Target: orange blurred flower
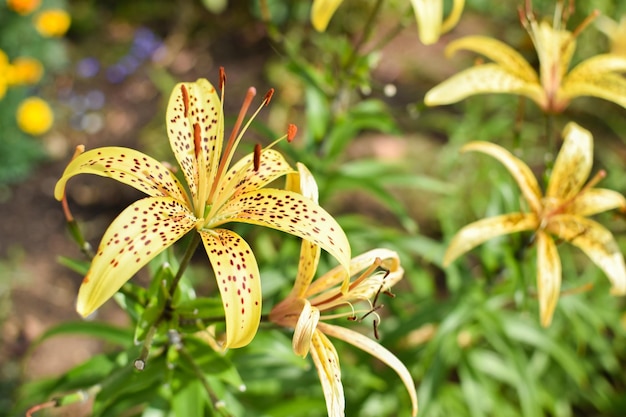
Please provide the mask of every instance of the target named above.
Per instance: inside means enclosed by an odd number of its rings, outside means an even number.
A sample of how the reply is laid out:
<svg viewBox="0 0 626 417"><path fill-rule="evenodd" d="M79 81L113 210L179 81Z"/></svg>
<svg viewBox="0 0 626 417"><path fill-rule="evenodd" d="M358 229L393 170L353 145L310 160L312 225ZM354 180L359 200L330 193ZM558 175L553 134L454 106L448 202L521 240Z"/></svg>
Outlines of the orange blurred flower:
<svg viewBox="0 0 626 417"><path fill-rule="evenodd" d="M67 31L71 23L71 19L69 15L66 11L59 9L51 9L40 12L35 18L35 27L40 34L47 37L59 37L64 35Z"/></svg>
<svg viewBox="0 0 626 417"><path fill-rule="evenodd" d="M41 0L7 0L7 7L13 10L17 13L21 15L28 15L39 7L41 3Z"/></svg>
<svg viewBox="0 0 626 417"><path fill-rule="evenodd" d="M17 113L17 122L20 129L26 133L37 136L46 133L52 125L54 119L52 111L49 105L43 100L37 97L30 97L23 101L18 108Z"/></svg>

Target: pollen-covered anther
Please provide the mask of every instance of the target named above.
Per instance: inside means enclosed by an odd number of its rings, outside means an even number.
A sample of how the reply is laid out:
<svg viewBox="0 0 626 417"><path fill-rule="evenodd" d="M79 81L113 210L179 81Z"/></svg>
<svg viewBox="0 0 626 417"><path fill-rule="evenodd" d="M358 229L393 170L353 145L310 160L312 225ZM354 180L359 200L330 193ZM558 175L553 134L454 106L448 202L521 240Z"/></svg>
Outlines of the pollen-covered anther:
<svg viewBox="0 0 626 417"><path fill-rule="evenodd" d="M288 125L287 134L287 140L290 144L293 141L297 133L297 126L294 124L290 124Z"/></svg>
<svg viewBox="0 0 626 417"><path fill-rule="evenodd" d="M253 160L254 166L254 171L258 172L260 168L261 160L261 156L262 148L261 146L258 142L255 146L254 151L254 156Z"/></svg>
<svg viewBox="0 0 626 417"><path fill-rule="evenodd" d="M222 90L223 90L224 87L226 82L226 77L225 70L223 66L220 66L219 69L219 89Z"/></svg>
<svg viewBox="0 0 626 417"><path fill-rule="evenodd" d="M273 89L275 88L270 88L266 94L265 95L263 100L263 104L266 106L268 105L272 98L275 90Z"/></svg>

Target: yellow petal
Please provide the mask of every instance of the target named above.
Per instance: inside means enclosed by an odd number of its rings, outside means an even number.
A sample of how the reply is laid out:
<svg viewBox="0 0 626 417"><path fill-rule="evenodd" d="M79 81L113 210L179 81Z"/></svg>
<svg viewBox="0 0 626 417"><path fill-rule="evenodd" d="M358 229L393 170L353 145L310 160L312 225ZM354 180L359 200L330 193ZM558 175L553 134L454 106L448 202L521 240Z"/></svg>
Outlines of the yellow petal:
<svg viewBox="0 0 626 417"><path fill-rule="evenodd" d="M488 240L501 235L527 230L532 230L538 227L538 219L534 214L518 213L513 213L480 220L463 227L453 238L446 251L443 261L444 267L448 265L461 255Z"/></svg>
<svg viewBox="0 0 626 417"><path fill-rule="evenodd" d="M187 204L187 199L181 185L174 175L162 164L156 160L136 150L118 147L105 147L91 150L83 153L70 162L55 187L55 199L62 200L67 181L72 177L79 174L93 174L114 179L144 192L150 196L169 196Z"/></svg>
<svg viewBox="0 0 626 417"><path fill-rule="evenodd" d="M591 96L601 98L615 103L626 108L626 79L621 75L615 72L626 72L626 57L622 57L617 55L606 54L594 57L582 62L572 70L564 80L561 91L562 96L569 100L575 97L582 96Z"/></svg>
<svg viewBox="0 0 626 417"><path fill-rule="evenodd" d="M170 246L188 232L195 226L196 220L185 205L170 197L148 197L134 203L124 210L111 224L104 235L88 272L84 279L79 291L77 303L77 312L83 316L89 315L106 301L143 266L165 249Z"/></svg>
<svg viewBox="0 0 626 417"><path fill-rule="evenodd" d="M554 216L548 224L546 230L580 248L608 277L612 285L612 293L622 295L626 294L626 268L623 256L611 232L601 225L593 220L578 216L567 214Z"/></svg>
<svg viewBox="0 0 626 417"><path fill-rule="evenodd" d="M170 97L166 114L167 129L171 147L181 167L194 201L205 202L216 174L222 149L224 131L222 106L218 95L213 85L205 79L199 79L195 82L187 83L180 83L175 86ZM199 149L196 149L196 130L198 135Z"/></svg>
<svg viewBox="0 0 626 417"><path fill-rule="evenodd" d="M312 174L304 164L299 162L296 164L297 168L297 173L293 173L287 176L287 181L285 189L299 193L317 203L319 203L318 195L319 197L318 187Z"/></svg>
<svg viewBox="0 0 626 417"><path fill-rule="evenodd" d="M313 27L318 31L322 32L326 30L329 22L336 10L342 2L344 0L313 0L312 8L311 13L311 19Z"/></svg>
<svg viewBox="0 0 626 417"><path fill-rule="evenodd" d="M338 356L336 350L328 338L319 331L315 331L313 335L311 348L311 356L317 369L327 405L327 412L329 417L344 417L345 400L341 378L341 373Z"/></svg>
<svg viewBox="0 0 626 417"><path fill-rule="evenodd" d="M560 292L561 280L561 265L560 260L556 246L553 240L549 235L542 231L538 231L536 235L537 247L537 283L540 312L540 318L542 326L547 327L550 325Z"/></svg>
<svg viewBox="0 0 626 417"><path fill-rule="evenodd" d="M453 0L453 5L450 14L444 21L441 28L441 33L445 33L449 31L456 26L461 17L464 6L465 0Z"/></svg>
<svg viewBox="0 0 626 417"><path fill-rule="evenodd" d="M254 338L260 322L262 298L260 276L256 260L248 244L236 233L226 229L200 230L203 243L215 274L222 299L226 317L226 333L227 339L224 348L236 348L246 346Z"/></svg>
<svg viewBox="0 0 626 417"><path fill-rule="evenodd" d="M540 64L540 75L541 83L549 93L555 92L561 84L562 78L569 68L570 62L576 47L576 43L575 39L569 31L560 29L554 29L549 23L544 21L538 24L531 22L532 28L530 34L536 49Z"/></svg>
<svg viewBox="0 0 626 417"><path fill-rule="evenodd" d="M299 194L290 191L274 189L262 189L241 195L227 203L206 227L212 227L229 222L240 222L260 225L273 228L315 243L334 257L348 270L350 262L350 247L346 235L332 216L311 200Z"/></svg>
<svg viewBox="0 0 626 417"><path fill-rule="evenodd" d="M443 18L443 0L411 0L412 5L417 23L420 41L424 44L428 45L436 43L442 32L441 26Z"/></svg>
<svg viewBox="0 0 626 417"><path fill-rule="evenodd" d="M570 199L580 191L588 177L591 169L593 156L593 139L590 132L574 123L570 121L565 127L563 131L564 142L557 156L549 181L546 193L548 199L554 198L564 201Z"/></svg>
<svg viewBox="0 0 626 417"><path fill-rule="evenodd" d="M543 91L538 83L530 83L512 74L496 64L482 64L463 71L442 82L427 92L424 99L425 105L432 106L450 104L460 101L472 95L492 93L499 93L518 94L527 96L536 102L541 106L545 100Z"/></svg>
<svg viewBox="0 0 626 417"><path fill-rule="evenodd" d="M491 156L496 159L504 165L516 181L525 199L534 213L539 213L542 209L541 201L542 197L541 190L534 175L528 166L522 161L503 148L493 143L476 141L478 142L471 142L461 148L462 152L472 151L476 151L484 153Z"/></svg>
<svg viewBox="0 0 626 417"><path fill-rule="evenodd" d="M567 210L569 213L584 217L588 217L599 213L618 208L626 212L626 198L621 194L613 190L605 189L591 188L578 195L568 208Z"/></svg>
<svg viewBox="0 0 626 417"><path fill-rule="evenodd" d="M304 357L308 354L312 341L313 335L316 330L320 316L320 312L317 308L313 307L309 301L305 299L298 299L304 304L295 327L292 344L294 352L298 355Z"/></svg>
<svg viewBox="0 0 626 417"><path fill-rule="evenodd" d="M415 417L418 412L418 403L415 385L410 373L404 364L393 354L377 342L363 335L352 330L322 322L318 324L318 329L328 335L337 338L358 348L366 352L380 360L395 371L399 376L404 384L409 394L412 404L412 416Z"/></svg>
<svg viewBox="0 0 626 417"><path fill-rule="evenodd" d="M282 176L293 172L293 170L281 154L273 149L262 150L259 167L255 171L253 160L255 154L249 154L237 162L228 172L219 186L218 193L213 202L215 210L218 210L220 206L229 199L250 191L254 191L263 187Z"/></svg>

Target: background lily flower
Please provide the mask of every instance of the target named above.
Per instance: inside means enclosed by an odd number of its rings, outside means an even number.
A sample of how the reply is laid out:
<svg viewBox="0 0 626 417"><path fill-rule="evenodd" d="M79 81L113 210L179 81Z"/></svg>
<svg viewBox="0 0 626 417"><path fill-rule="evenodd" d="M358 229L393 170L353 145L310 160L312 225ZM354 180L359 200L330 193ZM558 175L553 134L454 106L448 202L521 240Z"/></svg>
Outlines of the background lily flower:
<svg viewBox="0 0 626 417"><path fill-rule="evenodd" d="M298 272L294 286L287 298L275 306L270 313L270 321L282 326L294 329L293 348L296 354L305 356L310 352L318 372L325 397L329 417L344 416L345 401L338 355L328 336L340 339L374 356L392 368L400 377L409 393L412 403L412 416L417 414L417 397L414 383L408 370L400 360L377 342L355 331L343 327L325 323L325 319L341 317L355 318L360 311L354 310L353 304L377 298L378 294L389 289L402 278L404 272L400 265L398 256L395 252L385 249L376 249L355 257L350 263L349 275L345 268L336 267L313 282L319 261L320 247L313 242L303 240L301 250ZM317 200L317 187L312 176L304 166L299 164L299 175L291 175L288 184L289 189L298 189L307 197ZM352 307L351 313L324 316L323 313L344 306ZM351 281L347 291L342 291L342 284L348 277L359 275L355 280ZM373 302L363 314L374 312L377 307Z"/></svg>
<svg viewBox="0 0 626 417"><path fill-rule="evenodd" d="M610 43L610 49L611 53L623 56L626 56L626 14L617 22L606 16L599 16L596 27L608 36Z"/></svg>
<svg viewBox="0 0 626 417"><path fill-rule="evenodd" d="M312 241L324 248L347 269L350 257L349 244L343 231L333 218L316 203L293 191L264 188L271 182L293 171L280 153L268 148L246 156L228 169L238 143L252 119L238 132L254 93L253 88L249 92L234 129L223 152L224 119L222 103L214 87L204 78L195 82L177 84L170 98L166 115L169 140L186 182L189 193L165 165L136 150L116 147L99 148L83 153L70 163L55 188L55 198L63 199L67 180L76 175L88 173L112 178L146 193L147 197L132 204L116 218L105 233L78 294L77 309L82 316L89 315L109 298L144 265L194 228L199 233L216 276L226 315L226 347L246 346L255 334L260 320L261 304L261 284L256 260L248 245L239 235L221 226L231 222L249 223L274 228ZM270 99L266 96L263 105Z"/></svg>
<svg viewBox="0 0 626 417"><path fill-rule="evenodd" d="M444 256L444 265L448 265L459 256L491 238L520 231L535 231L537 247L537 282L541 322L544 327L549 325L558 300L561 282L561 263L553 236L570 243L582 250L607 275L613 287L611 292L621 295L626 294L626 270L624 259L609 229L586 217L616 208L626 211L626 199L616 191L592 187L606 174L602 171L585 185L591 169L593 154L593 139L590 132L573 123L568 123L563 132L564 142L558 155L544 197L529 167L502 147L488 142L473 142L463 147L463 151L476 151L485 153L495 158L505 166L517 182L530 209L530 213L513 213L480 220L463 227L453 238Z"/></svg>
<svg viewBox="0 0 626 417"><path fill-rule="evenodd" d="M419 38L426 46L437 42L440 36L455 27L459 20L463 10L465 0L453 0L453 6L449 16L444 19L443 0L411 0L418 28ZM316 30L321 32L326 30L328 23L343 0L314 0L312 5L311 16L312 24Z"/></svg>
<svg viewBox="0 0 626 417"><path fill-rule="evenodd" d="M618 73L626 71L626 57L615 54L603 54L587 59L568 71L576 45L576 37L582 30L597 14L592 15L572 33L560 27L563 3L558 1L553 26L546 22L537 23L529 6L523 21L537 52L540 67L539 75L517 50L498 40L482 36L471 36L462 38L450 43L446 49L446 54L451 55L462 49L480 53L494 62L475 66L451 77L428 91L425 97L425 104L431 106L455 103L472 95L488 93L506 93L523 95L533 100L544 111L550 113L561 113L574 98L581 96L592 96L611 101L626 108L626 80Z"/></svg>

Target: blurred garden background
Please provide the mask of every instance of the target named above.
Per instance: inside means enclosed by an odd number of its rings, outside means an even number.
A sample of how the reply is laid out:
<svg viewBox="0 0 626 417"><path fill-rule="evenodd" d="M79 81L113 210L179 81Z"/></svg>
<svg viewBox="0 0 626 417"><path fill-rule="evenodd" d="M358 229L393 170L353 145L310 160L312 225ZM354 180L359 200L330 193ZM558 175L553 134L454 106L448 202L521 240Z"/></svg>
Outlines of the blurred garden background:
<svg viewBox="0 0 626 417"><path fill-rule="evenodd" d="M447 44L470 34L494 37L512 46L536 69L539 64L534 45L519 19L529 1L467 0L458 24L432 44L423 44L410 1L343 1L323 32L312 27L310 0L135 0L0 0L0 416L23 416L28 408L54 397L90 387L122 369L130 369L139 348L133 344L133 318L113 300L106 303L92 321L110 326L87 331L74 307L85 257L68 234L62 208L52 193L76 147L126 146L175 164L167 139L165 116L168 97L177 82L206 78L217 86L220 66L226 68L225 125L229 133L248 86L256 86L260 97L271 87L276 90L271 102L254 121L241 143L241 155L286 133L289 122L299 127L295 142L277 146L291 164L304 162L318 181L320 205L335 217L350 240L353 256L381 246L399 252L405 278L393 288L394 298L380 293L379 326L338 318L337 322L378 340L406 365L416 384L421 416L620 417L626 415L626 298L610 295L611 284L602 270L573 245L556 240L563 267L561 293L550 327L541 327L536 279L536 250L533 231L491 239L445 267L442 260L450 240L463 226L486 217L528 209L511 174L489 156L458 151L471 140L498 143L529 165L544 187L560 147L562 128L572 120L592 133L594 141L592 176L602 169L608 173L599 186L626 194L626 111L622 105L592 97L577 97L564 111L546 115L533 101L514 95L476 95L448 106L427 107L423 96L442 80L486 60L474 53L445 54ZM229 413L214 411L201 386L186 383L171 397L163 387L172 382L166 373L137 372L127 379L123 375L94 398L35 414L43 416L326 416L323 390L310 357L300 358L291 351L291 332L264 321L252 344L200 365ZM349 344L337 342L348 416L410 416L410 397L394 371ZM601 14L577 35L573 64L609 51L626 57L626 2L611 0L562 2L535 0L531 3L538 20L553 21L555 5L563 4L568 15L565 25L571 32L597 9ZM81 176L68 187L68 202L86 240L95 248L110 222L142 193L102 177ZM274 230L236 225L256 254L263 283L264 314L290 291L296 273L301 240ZM199 295L219 298L210 265L201 249L195 256L184 282ZM613 234L622 254L626 248L626 213L614 210L595 217ZM155 265L131 280L148 289ZM337 264L324 253L318 275ZM445 17L453 10L453 1L442 1ZM156 348L153 369L161 367Z"/></svg>

